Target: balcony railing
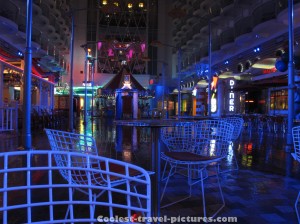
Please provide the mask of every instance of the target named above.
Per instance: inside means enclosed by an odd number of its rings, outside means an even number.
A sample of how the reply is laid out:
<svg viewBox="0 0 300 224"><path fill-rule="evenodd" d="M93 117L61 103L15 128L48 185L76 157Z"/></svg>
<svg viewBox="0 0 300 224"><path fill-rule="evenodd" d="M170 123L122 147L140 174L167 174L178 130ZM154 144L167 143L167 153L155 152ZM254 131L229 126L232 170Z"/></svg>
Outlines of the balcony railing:
<svg viewBox="0 0 300 224"><path fill-rule="evenodd" d="M17 107L1 107L0 110L0 132L7 131L12 131L17 130L18 124L18 111Z"/></svg>

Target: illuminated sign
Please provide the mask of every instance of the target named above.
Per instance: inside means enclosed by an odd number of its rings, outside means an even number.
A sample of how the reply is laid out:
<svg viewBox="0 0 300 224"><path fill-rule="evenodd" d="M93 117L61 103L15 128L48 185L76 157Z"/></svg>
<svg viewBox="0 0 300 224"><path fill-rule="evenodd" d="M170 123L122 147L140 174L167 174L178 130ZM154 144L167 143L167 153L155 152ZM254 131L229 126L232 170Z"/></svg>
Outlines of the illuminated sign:
<svg viewBox="0 0 300 224"><path fill-rule="evenodd" d="M84 86L91 87L92 86L92 82L90 81L85 81L87 82L83 81L82 84Z"/></svg>
<svg viewBox="0 0 300 224"><path fill-rule="evenodd" d="M276 68L274 67L275 68L267 69L263 69L262 72L264 74L268 74L276 72Z"/></svg>
<svg viewBox="0 0 300 224"><path fill-rule="evenodd" d="M229 83L230 88L229 99L229 112L234 112L235 107L235 103L234 101L235 97L235 93L233 92L233 88L235 84L235 81L234 80L230 80Z"/></svg>
<svg viewBox="0 0 300 224"><path fill-rule="evenodd" d="M211 84L211 111L212 113L216 113L217 111L217 89L218 77L216 76L214 76L212 81ZM206 92L208 92L208 88L206 88Z"/></svg>
<svg viewBox="0 0 300 224"><path fill-rule="evenodd" d="M130 75L124 75L124 80L122 89L132 89L130 79Z"/></svg>
<svg viewBox="0 0 300 224"><path fill-rule="evenodd" d="M196 96L197 94L197 88L194 88L192 91L192 96Z"/></svg>
<svg viewBox="0 0 300 224"><path fill-rule="evenodd" d="M211 98L211 112L214 113L217 111L217 99L215 98Z"/></svg>
<svg viewBox="0 0 300 224"><path fill-rule="evenodd" d="M218 78L217 76L213 76L211 86L211 111L212 113L216 113L217 111L217 88Z"/></svg>

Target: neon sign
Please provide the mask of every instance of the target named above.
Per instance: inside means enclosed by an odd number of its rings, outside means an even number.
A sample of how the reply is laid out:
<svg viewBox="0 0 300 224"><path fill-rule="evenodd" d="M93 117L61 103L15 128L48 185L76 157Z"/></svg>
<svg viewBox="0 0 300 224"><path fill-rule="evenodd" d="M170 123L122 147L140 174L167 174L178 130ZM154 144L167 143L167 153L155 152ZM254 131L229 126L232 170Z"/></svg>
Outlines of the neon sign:
<svg viewBox="0 0 300 224"><path fill-rule="evenodd" d="M235 97L235 93L233 92L233 88L235 84L235 81L234 80L230 80L229 83L230 88L229 99L229 112L234 112L235 108L235 103L234 101Z"/></svg>
<svg viewBox="0 0 300 224"><path fill-rule="evenodd" d="M264 74L268 74L276 72L276 68L274 67L275 68L267 69L263 69L262 72Z"/></svg>
<svg viewBox="0 0 300 224"><path fill-rule="evenodd" d="M217 76L213 76L212 82L211 85L211 112L213 113L217 112L217 88L218 78Z"/></svg>
<svg viewBox="0 0 300 224"><path fill-rule="evenodd" d="M194 88L192 91L192 96L195 96L196 98L197 92L197 88Z"/></svg>

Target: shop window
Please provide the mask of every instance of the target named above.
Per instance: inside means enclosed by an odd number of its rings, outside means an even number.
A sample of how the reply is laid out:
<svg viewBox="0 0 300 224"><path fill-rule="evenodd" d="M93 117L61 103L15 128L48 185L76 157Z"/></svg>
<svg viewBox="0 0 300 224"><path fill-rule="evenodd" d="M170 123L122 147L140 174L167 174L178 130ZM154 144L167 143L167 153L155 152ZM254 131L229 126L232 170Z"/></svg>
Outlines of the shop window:
<svg viewBox="0 0 300 224"><path fill-rule="evenodd" d="M270 108L270 110L287 110L288 108L288 90L286 89L282 90L271 91Z"/></svg>
<svg viewBox="0 0 300 224"><path fill-rule="evenodd" d="M187 100L182 100L182 112L185 113L187 112Z"/></svg>

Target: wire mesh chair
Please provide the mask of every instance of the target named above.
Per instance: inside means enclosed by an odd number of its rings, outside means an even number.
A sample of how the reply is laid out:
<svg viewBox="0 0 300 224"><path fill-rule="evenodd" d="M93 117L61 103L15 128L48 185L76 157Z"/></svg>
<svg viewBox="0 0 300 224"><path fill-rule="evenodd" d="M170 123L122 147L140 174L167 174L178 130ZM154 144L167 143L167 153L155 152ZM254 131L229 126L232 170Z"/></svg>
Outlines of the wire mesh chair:
<svg viewBox="0 0 300 224"><path fill-rule="evenodd" d="M1 199L0 206L0 221L2 218L2 223L97 223L97 220L114 217L113 210L118 211L118 216L126 218L133 221L139 214L144 213L150 217L150 178L147 172L143 169L137 166L119 161L113 161L109 159L97 156L81 153L68 152L44 150L37 150L35 151L20 151L0 153L0 195ZM128 186L134 181L143 187L143 192L138 192L134 191ZM134 204L131 199L137 198L144 202L144 207L139 204ZM101 201L96 199L99 193L97 192L108 192ZM115 166L123 167L123 172L115 172L111 168ZM75 188L82 190L85 194L72 195ZM119 180L123 180L124 187L118 187L115 183ZM61 177L58 172L64 173L67 182L61 181ZM104 164L105 168L94 167L93 164ZM65 216L65 209L69 209L69 216ZM64 164L57 163L59 157ZM138 177L131 173L139 173Z"/></svg>
<svg viewBox="0 0 300 224"><path fill-rule="evenodd" d="M164 168L162 180L166 180L161 199L163 199L170 177L177 173L182 174L182 171L186 171L184 175L187 177L189 188L189 195L184 198L166 205L164 207L174 204L191 197L192 193L192 186L200 182L202 192L203 216L207 218L204 184L204 180L208 177L206 168L210 165L216 165L221 160L227 156L228 149L233 132L233 125L230 124L221 120L205 120L194 123L191 127L190 123L188 126L183 125L178 127L162 128L161 135L162 141L166 144L168 151L162 153L162 160L166 161L166 166L170 166L169 172ZM216 168L216 176L222 203L221 207L211 216L215 216L225 205L225 203L219 179L217 166L213 166Z"/></svg>
<svg viewBox="0 0 300 224"><path fill-rule="evenodd" d="M143 215L147 215L150 211L150 190L150 179L148 179L149 172L144 170L141 172L141 168L128 163L104 157L98 157L102 158L95 161L90 161L90 166L94 169L102 171L101 175L91 175L91 183L87 182L86 172L74 172L72 176L72 184L77 185L92 184L96 186L107 186L104 190L93 194L94 200L95 200L104 194L110 188L121 187L132 188L132 191L138 194L137 186L139 183L138 179L144 180L146 178L149 182L147 188L147 201L143 200L139 197L136 197L138 203L141 208L145 207ZM50 129L45 129L47 135L50 143L51 148L53 151L68 152L79 152L85 155L97 155L97 147L94 138L90 136L74 133ZM55 159L57 163L63 169L59 170L61 174L66 181L69 181L69 172L63 168L68 165L65 157L57 155ZM83 193L89 194L88 189L80 187L78 188L73 188ZM85 161L80 161L75 164L78 167L86 167ZM114 212L112 208L109 209L110 218L114 216ZM132 197L128 197L128 204L131 204ZM67 217L71 207L69 207L66 214ZM147 173L147 179L145 176L145 172Z"/></svg>
<svg viewBox="0 0 300 224"><path fill-rule="evenodd" d="M291 154L295 161L296 160L299 164L300 162L300 126L297 126L292 128L292 132L294 148L294 152L292 153ZM300 220L298 208L298 204L300 196L300 190L299 192L295 202L295 208L297 216L298 222L299 224L300 222Z"/></svg>
<svg viewBox="0 0 300 224"><path fill-rule="evenodd" d="M232 158L232 161L234 161L235 166L234 168L220 171L221 173L230 171L234 170L238 170L239 168L236 156L234 150L234 143L239 137L240 136L243 129L244 124L244 120L240 117L227 117L222 119L225 121L233 125L234 127L233 136L232 134L231 142L228 155L229 154Z"/></svg>

